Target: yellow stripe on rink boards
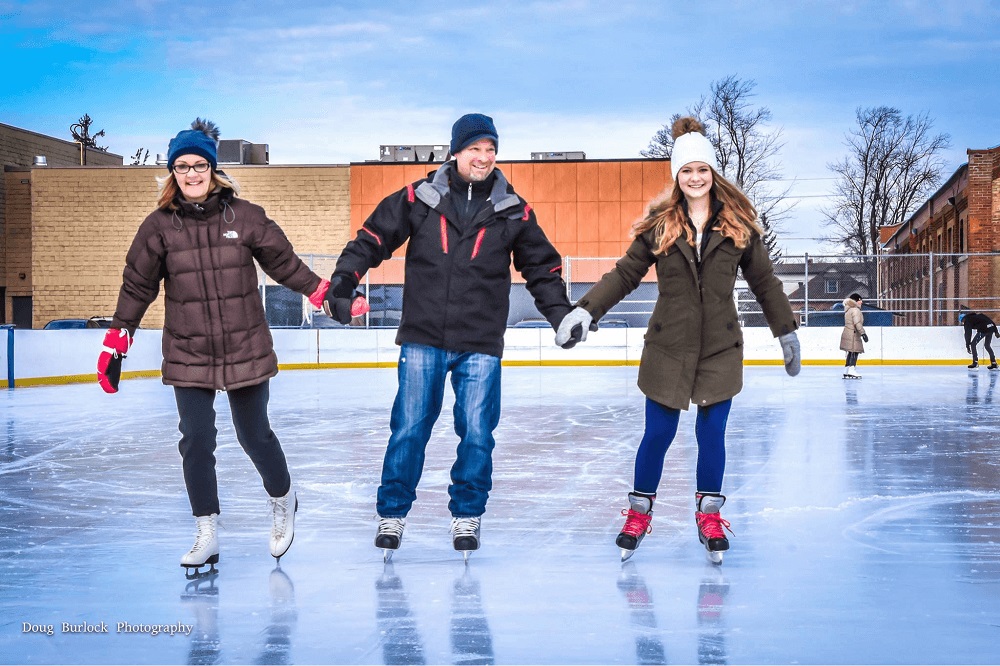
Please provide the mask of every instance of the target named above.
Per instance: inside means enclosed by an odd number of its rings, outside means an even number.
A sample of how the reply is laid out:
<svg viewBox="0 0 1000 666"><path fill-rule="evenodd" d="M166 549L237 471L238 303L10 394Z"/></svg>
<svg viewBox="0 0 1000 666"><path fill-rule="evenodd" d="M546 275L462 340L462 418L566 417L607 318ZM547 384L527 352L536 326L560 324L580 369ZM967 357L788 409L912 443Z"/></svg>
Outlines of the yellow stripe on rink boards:
<svg viewBox="0 0 1000 666"><path fill-rule="evenodd" d="M508 360L501 363L506 367L596 367L639 366L639 360ZM340 363L313 363L279 364L279 370L377 369L394 368L399 364L395 361L385 362ZM92 374L15 379L15 388L90 383L97 384L96 372ZM858 366L965 366L969 363L964 360L946 359L874 360L860 360ZM145 378L156 378L161 376L160 370L122 372L122 380ZM845 361L834 359L802 360L802 366L842 366ZM782 366L783 361L770 359L768 360L744 360L744 366ZM0 389L9 389L8 380L0 380Z"/></svg>

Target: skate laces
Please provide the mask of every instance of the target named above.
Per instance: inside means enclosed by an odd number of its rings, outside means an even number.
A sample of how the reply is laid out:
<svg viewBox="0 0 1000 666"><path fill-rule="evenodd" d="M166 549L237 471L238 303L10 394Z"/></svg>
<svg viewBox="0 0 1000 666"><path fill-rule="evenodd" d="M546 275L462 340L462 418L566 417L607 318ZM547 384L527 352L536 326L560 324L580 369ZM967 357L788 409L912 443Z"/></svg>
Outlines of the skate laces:
<svg viewBox="0 0 1000 666"><path fill-rule="evenodd" d="M648 534L652 532L651 523L652 515L639 512L632 509L623 509L620 513L626 517L626 521L621 533L634 537L638 537L644 534Z"/></svg>
<svg viewBox="0 0 1000 666"><path fill-rule="evenodd" d="M451 532L454 537L475 537L479 531L481 518L477 517L471 517L463 518L453 517L451 525Z"/></svg>
<svg viewBox="0 0 1000 666"><path fill-rule="evenodd" d="M716 539L725 538L723 527L732 534L734 534L730 527L730 522L722 518L720 513L710 513L696 512L696 521L700 531L709 539Z"/></svg>
<svg viewBox="0 0 1000 666"><path fill-rule="evenodd" d="M276 498L270 496L268 501L271 508L273 519L272 534L273 538L280 539L284 537L287 528L289 505L288 496Z"/></svg>
<svg viewBox="0 0 1000 666"><path fill-rule="evenodd" d="M378 532L379 535L389 535L401 538L405 524L405 520L401 518L388 518L380 517L379 521Z"/></svg>
<svg viewBox="0 0 1000 666"><path fill-rule="evenodd" d="M210 517L202 518L197 519L196 537L195 542L191 550L193 552L208 548L212 538L216 531L214 522Z"/></svg>

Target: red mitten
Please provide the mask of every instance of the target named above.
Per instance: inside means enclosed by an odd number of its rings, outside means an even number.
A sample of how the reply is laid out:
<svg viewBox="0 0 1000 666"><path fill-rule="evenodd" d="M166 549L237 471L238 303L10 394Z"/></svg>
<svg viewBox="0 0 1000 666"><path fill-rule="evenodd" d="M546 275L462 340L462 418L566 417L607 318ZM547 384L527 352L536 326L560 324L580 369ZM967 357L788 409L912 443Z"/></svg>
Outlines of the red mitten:
<svg viewBox="0 0 1000 666"><path fill-rule="evenodd" d="M122 360L130 349L133 339L126 330L112 328L108 330L104 338L103 347L98 359L97 368L98 381L102 389L107 393L117 393L121 372Z"/></svg>
<svg viewBox="0 0 1000 666"><path fill-rule="evenodd" d="M357 295L352 302L351 307L351 317L357 317L362 316L370 311L370 307L369 304L364 296L356 292Z"/></svg>
<svg viewBox="0 0 1000 666"><path fill-rule="evenodd" d="M330 280L323 279L316 290L308 297L309 302L313 305L313 307L320 310L323 309L323 305L325 297L330 285Z"/></svg>

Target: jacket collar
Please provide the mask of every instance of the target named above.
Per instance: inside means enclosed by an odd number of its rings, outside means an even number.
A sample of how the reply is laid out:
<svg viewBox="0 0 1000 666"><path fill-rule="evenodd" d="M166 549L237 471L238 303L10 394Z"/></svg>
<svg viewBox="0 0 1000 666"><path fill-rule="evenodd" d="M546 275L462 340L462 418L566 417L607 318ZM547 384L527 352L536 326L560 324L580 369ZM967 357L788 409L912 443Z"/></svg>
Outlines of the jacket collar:
<svg viewBox="0 0 1000 666"><path fill-rule="evenodd" d="M432 208L437 209L442 199L450 194L450 183L452 178L458 176L454 172L454 161L448 161L431 175L430 179L420 184L415 191L415 196ZM512 190L505 176L499 168L495 168L494 172L496 175L489 199L493 206L493 210L497 213L519 205L520 199Z"/></svg>
<svg viewBox="0 0 1000 666"><path fill-rule="evenodd" d="M233 198L234 192L232 189L219 187L207 197L205 201L199 203L191 202L178 195L174 200L178 208L177 212L179 215L197 218L205 218L217 214L222 207L229 205Z"/></svg>

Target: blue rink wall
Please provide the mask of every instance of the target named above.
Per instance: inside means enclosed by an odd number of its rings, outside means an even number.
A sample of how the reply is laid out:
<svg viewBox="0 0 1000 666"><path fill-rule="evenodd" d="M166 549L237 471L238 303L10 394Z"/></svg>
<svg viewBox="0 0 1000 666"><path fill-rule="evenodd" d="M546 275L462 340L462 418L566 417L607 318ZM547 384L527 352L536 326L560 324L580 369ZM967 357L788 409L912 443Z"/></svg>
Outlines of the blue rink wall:
<svg viewBox="0 0 1000 666"><path fill-rule="evenodd" d="M394 329L275 329L271 331L281 369L312 369L346 367L391 367L399 360ZM105 331L97 329L69 330L13 330L13 376L15 387L96 381L96 363ZM587 341L568 351L554 345L554 332L548 329L508 329L505 336L505 365L637 365L642 353L644 328L609 328L590 333ZM858 365L911 364L951 365L968 363L962 327L868 327L869 341ZM839 350L841 327L807 327L798 330L804 365L842 364L845 354ZM161 367L161 331L140 329L123 367L123 378L157 376ZM767 328L744 328L744 356L746 364L780 364L781 348ZM0 345L0 387L9 388L11 363L6 338Z"/></svg>

